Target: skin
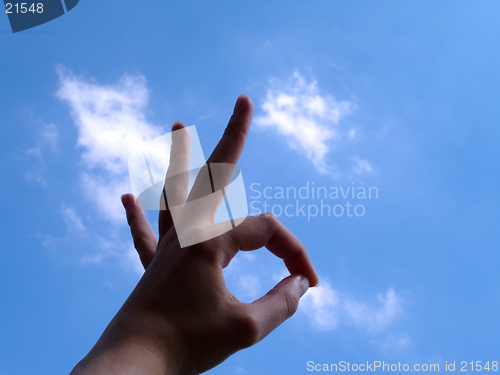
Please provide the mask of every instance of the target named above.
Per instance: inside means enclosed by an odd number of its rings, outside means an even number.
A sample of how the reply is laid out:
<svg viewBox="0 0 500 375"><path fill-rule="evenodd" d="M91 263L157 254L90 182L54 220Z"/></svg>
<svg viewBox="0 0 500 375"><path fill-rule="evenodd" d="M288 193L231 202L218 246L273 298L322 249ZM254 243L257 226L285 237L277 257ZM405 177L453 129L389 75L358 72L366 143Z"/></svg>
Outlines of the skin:
<svg viewBox="0 0 500 375"><path fill-rule="evenodd" d="M296 312L300 298L309 287L318 285L318 278L304 246L274 215L266 213L248 217L237 227L215 238L184 248L180 247L173 222L179 214L163 209L159 215L159 239L157 239L142 210L132 195L126 194L122 198L134 243L145 270L143 277L87 356L73 369L72 374L198 374L215 367L237 351L255 344ZM283 260L291 275L281 281L263 297L251 303L242 303L227 290L222 271L239 251L255 250L264 247ZM254 112L252 100L241 94L223 136L207 162L236 164L243 150ZM187 164L180 151L181 157L175 163L172 158L170 169ZM181 151L189 144L173 139L173 147ZM182 197L187 191L181 184L171 193ZM175 132L185 127L176 121L171 129ZM204 231L203 225L199 225L192 230Z"/></svg>

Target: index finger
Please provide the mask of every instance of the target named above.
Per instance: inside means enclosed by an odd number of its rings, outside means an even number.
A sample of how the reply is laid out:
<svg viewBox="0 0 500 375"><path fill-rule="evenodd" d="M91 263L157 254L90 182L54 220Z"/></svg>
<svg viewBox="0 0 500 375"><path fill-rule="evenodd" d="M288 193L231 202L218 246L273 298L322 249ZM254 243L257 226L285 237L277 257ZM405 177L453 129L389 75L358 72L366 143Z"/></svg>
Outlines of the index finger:
<svg viewBox="0 0 500 375"><path fill-rule="evenodd" d="M249 131L254 111L253 101L244 94L240 94L235 104L234 110L222 137L207 161L207 163L222 163L237 164L237 163L245 145L246 137Z"/></svg>
<svg viewBox="0 0 500 375"><path fill-rule="evenodd" d="M191 144L190 133L187 127L176 119L173 124L171 133L172 141L169 164L166 175L162 195L160 200L159 227L159 242L169 230L177 219L188 194L189 177L190 157Z"/></svg>
<svg viewBox="0 0 500 375"><path fill-rule="evenodd" d="M265 213L260 215L252 216L247 217L242 223L228 232L222 235L223 241L229 241L229 246L224 246L224 251L220 252L220 248L218 249L221 263L223 267L227 266L231 260L239 250L255 250L264 246L272 253L283 260L287 268L291 274L299 274L308 278L310 287L319 284L319 278L309 257L307 250L300 240L272 214Z"/></svg>

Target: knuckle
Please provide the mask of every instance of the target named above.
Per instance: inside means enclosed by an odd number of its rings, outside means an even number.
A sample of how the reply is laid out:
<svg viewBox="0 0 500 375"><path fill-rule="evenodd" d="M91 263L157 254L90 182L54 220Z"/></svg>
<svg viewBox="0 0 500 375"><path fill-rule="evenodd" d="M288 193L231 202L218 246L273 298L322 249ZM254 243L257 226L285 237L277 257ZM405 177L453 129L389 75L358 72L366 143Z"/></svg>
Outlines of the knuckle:
<svg viewBox="0 0 500 375"><path fill-rule="evenodd" d="M281 223L275 214L270 212L265 212L260 215L260 219L264 221L267 224L272 227L279 226Z"/></svg>
<svg viewBox="0 0 500 375"><path fill-rule="evenodd" d="M239 116L232 115L223 135L231 135L231 137L235 137L243 139L243 140L246 139L247 135L246 133L239 124L241 118L237 117Z"/></svg>
<svg viewBox="0 0 500 375"><path fill-rule="evenodd" d="M216 237L215 238L211 238L197 243L189 246L189 252L192 254L196 254L206 259L210 262L218 260L218 256L219 250L222 245L220 238ZM191 234L195 239L197 234L193 232Z"/></svg>
<svg viewBox="0 0 500 375"><path fill-rule="evenodd" d="M137 220L137 216L132 213L133 212L127 211L126 215L127 223L130 226L128 227L132 227L136 221Z"/></svg>
<svg viewBox="0 0 500 375"><path fill-rule="evenodd" d="M286 319L290 318L297 311L299 303L299 298L294 294L289 291L282 289L272 289L269 293L276 295L278 298L279 303L283 308L283 317Z"/></svg>
<svg viewBox="0 0 500 375"><path fill-rule="evenodd" d="M263 219L271 222L275 222L279 220L278 219L276 215L274 213L270 212L264 212L266 213L262 213L261 216Z"/></svg>
<svg viewBox="0 0 500 375"><path fill-rule="evenodd" d="M297 311L299 303L299 298L295 295L289 292L285 292L283 295L284 301L286 307L285 310L286 318L290 318Z"/></svg>
<svg viewBox="0 0 500 375"><path fill-rule="evenodd" d="M235 328L233 331L235 335L235 340L237 345L242 348L246 348L251 346L258 342L260 333L259 327L257 319L252 316L248 314L237 316L235 323Z"/></svg>

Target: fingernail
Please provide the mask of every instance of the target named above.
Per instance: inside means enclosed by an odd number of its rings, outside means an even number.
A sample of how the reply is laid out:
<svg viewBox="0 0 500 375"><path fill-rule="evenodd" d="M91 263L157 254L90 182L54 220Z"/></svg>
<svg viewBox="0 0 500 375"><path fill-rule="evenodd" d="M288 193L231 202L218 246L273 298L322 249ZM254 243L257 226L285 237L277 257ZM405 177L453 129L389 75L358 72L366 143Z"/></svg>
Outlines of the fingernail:
<svg viewBox="0 0 500 375"><path fill-rule="evenodd" d="M179 128L178 125L181 124L179 120L175 119L173 122L172 127L172 131L179 130L176 128Z"/></svg>
<svg viewBox="0 0 500 375"><path fill-rule="evenodd" d="M242 110L246 101L247 96L243 93L242 93L239 95L234 107L233 114L235 114Z"/></svg>
<svg viewBox="0 0 500 375"><path fill-rule="evenodd" d="M302 277L300 281L301 293L301 297L306 293L309 288L309 282L307 278L303 276Z"/></svg>

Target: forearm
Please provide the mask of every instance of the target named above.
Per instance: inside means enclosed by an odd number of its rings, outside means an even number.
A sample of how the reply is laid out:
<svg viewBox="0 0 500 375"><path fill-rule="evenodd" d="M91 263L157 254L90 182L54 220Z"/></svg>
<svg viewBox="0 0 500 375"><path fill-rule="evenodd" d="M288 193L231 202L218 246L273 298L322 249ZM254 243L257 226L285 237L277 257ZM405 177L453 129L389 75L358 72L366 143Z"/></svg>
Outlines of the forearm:
<svg viewBox="0 0 500 375"><path fill-rule="evenodd" d="M134 320L122 318L120 311L103 333L101 337L89 353L79 362L70 375L85 375L90 374L94 375L109 374L126 375L130 374L175 375L184 373L178 366L179 359L173 352L170 345L165 344L169 336L166 330L159 326L155 328L148 324L148 326L130 323ZM159 335L161 332L161 340Z"/></svg>
<svg viewBox="0 0 500 375"><path fill-rule="evenodd" d="M115 374L119 375L138 374L176 374L170 368L157 357L147 350L138 345L132 343L128 343L121 346L112 348L105 350L94 349L81 361L77 365L70 374L73 375L87 375Z"/></svg>

